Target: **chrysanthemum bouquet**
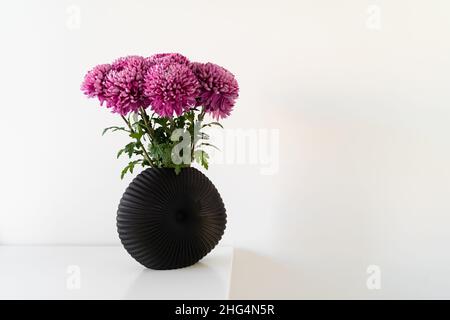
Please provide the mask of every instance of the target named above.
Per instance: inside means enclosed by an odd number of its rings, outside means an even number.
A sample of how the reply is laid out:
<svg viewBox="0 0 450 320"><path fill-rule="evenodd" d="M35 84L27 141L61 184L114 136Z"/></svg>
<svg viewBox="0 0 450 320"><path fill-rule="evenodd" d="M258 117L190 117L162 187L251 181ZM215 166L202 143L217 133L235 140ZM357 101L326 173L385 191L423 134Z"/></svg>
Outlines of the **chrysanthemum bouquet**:
<svg viewBox="0 0 450 320"><path fill-rule="evenodd" d="M126 125L106 128L103 132L112 131L124 131L133 140L118 152L117 157L127 154L131 162L121 171L121 179L128 172L132 173L136 165L164 168L173 168L177 174L184 167L189 167L194 160L207 169L209 157L205 149L212 146L207 141L209 137L202 129L215 125L222 127L218 121L230 115L238 95L238 84L233 74L216 64L191 62L183 55L172 53L170 54L157 54L147 58L139 56L131 56L120 58L111 64L98 65L87 73L81 87L82 91L89 97L97 97L100 103L121 116ZM210 115L215 121L203 123L205 115Z"/></svg>

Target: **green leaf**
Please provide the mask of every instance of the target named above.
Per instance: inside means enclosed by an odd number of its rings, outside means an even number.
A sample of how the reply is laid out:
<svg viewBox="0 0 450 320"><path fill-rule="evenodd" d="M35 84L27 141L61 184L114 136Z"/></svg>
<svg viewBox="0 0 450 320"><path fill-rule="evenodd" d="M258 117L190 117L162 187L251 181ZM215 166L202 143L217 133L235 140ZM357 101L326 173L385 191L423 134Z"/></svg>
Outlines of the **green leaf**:
<svg viewBox="0 0 450 320"><path fill-rule="evenodd" d="M178 128L183 128L185 124L186 118L184 115L182 115L174 119L175 123L175 126Z"/></svg>
<svg viewBox="0 0 450 320"><path fill-rule="evenodd" d="M203 128L204 127L210 127L214 125L221 127L223 129L224 127L218 122L212 122L210 123L205 124L201 127Z"/></svg>
<svg viewBox="0 0 450 320"><path fill-rule="evenodd" d="M145 124L141 119L140 121L135 123L134 125L138 133L141 133L143 135L146 131L147 133L147 128Z"/></svg>
<svg viewBox="0 0 450 320"><path fill-rule="evenodd" d="M118 151L120 152L117 153L117 158L118 158L122 155L125 150L126 149L122 149Z"/></svg>
<svg viewBox="0 0 450 320"><path fill-rule="evenodd" d="M165 127L167 125L168 119L169 118L165 118L163 117L161 118L152 118L152 119L155 123L160 125L161 126Z"/></svg>
<svg viewBox="0 0 450 320"><path fill-rule="evenodd" d="M102 135L103 136L106 132L111 131L111 132L120 131L124 131L129 132L128 130L123 127L113 126L112 127L108 127L103 130Z"/></svg>
<svg viewBox="0 0 450 320"><path fill-rule="evenodd" d="M123 179L123 178L128 171L131 173L133 173L134 168L136 164L141 163L142 163L142 160L134 160L136 161L131 161L127 166L122 169L121 174L121 179Z"/></svg>
<svg viewBox="0 0 450 320"><path fill-rule="evenodd" d="M186 118L192 123L194 123L195 118L195 114L192 110L192 112L190 112L186 114Z"/></svg>
<svg viewBox="0 0 450 320"><path fill-rule="evenodd" d="M199 139L207 140L211 137L207 134L202 132L199 132Z"/></svg>
<svg viewBox="0 0 450 320"><path fill-rule="evenodd" d="M120 178L123 179L125 175L128 170L129 166L128 168L128 164L126 167L122 169L121 173Z"/></svg>
<svg viewBox="0 0 450 320"><path fill-rule="evenodd" d="M205 151L201 150L196 150L194 153L194 159L206 169L208 169L209 165L208 161L209 157L209 156Z"/></svg>
<svg viewBox="0 0 450 320"><path fill-rule="evenodd" d="M130 162L129 165L129 169L130 173L133 173L133 171L135 164L134 162Z"/></svg>
<svg viewBox="0 0 450 320"><path fill-rule="evenodd" d="M210 143L204 142L203 142L198 146L207 146L212 147L219 151L221 150L216 146Z"/></svg>
<svg viewBox="0 0 450 320"><path fill-rule="evenodd" d="M149 153L151 157L157 160L159 164L165 167L171 167L173 166L172 157L172 151L174 143L172 141L168 141L168 142L158 144L154 142L151 145L149 149Z"/></svg>
<svg viewBox="0 0 450 320"><path fill-rule="evenodd" d="M181 171L182 167L181 165L176 165L175 168L175 172L177 176Z"/></svg>
<svg viewBox="0 0 450 320"><path fill-rule="evenodd" d="M129 143L125 146L124 151L125 152L128 154L129 158L131 158L135 150L136 144L135 142L131 142Z"/></svg>
<svg viewBox="0 0 450 320"><path fill-rule="evenodd" d="M203 153L203 157L201 159L201 164L207 171L209 167L209 163L208 161L209 157L204 151Z"/></svg>
<svg viewBox="0 0 450 320"><path fill-rule="evenodd" d="M129 135L132 139L133 138L137 140L140 140L143 134L142 132L134 132Z"/></svg>
<svg viewBox="0 0 450 320"><path fill-rule="evenodd" d="M163 153L162 150L161 146L159 144L153 143L152 145L151 143L149 150L151 155L155 157L156 158L161 158Z"/></svg>

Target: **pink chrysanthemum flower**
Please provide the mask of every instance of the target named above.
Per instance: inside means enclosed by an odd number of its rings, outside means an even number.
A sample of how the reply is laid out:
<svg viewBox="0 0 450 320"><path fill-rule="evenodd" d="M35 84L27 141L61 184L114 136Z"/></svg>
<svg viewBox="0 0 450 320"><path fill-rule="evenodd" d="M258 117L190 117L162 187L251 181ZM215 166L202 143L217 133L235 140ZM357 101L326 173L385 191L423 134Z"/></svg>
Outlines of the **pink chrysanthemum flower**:
<svg viewBox="0 0 450 320"><path fill-rule="evenodd" d="M217 119L224 118L230 115L236 99L238 98L239 87L234 75L224 68L212 63L192 63L192 69L200 84L200 93L197 101L197 105L201 105L205 107L206 112L210 114Z"/></svg>
<svg viewBox="0 0 450 320"><path fill-rule="evenodd" d="M111 68L111 64L102 64L95 67L86 74L83 82L81 86L83 93L89 97L97 97L102 105L105 100L104 81L107 75Z"/></svg>
<svg viewBox="0 0 450 320"><path fill-rule="evenodd" d="M175 63L186 65L189 65L190 61L184 56L178 53L159 53L161 54L156 54L151 56L147 59L149 66L152 66L157 64L166 63L170 64Z"/></svg>
<svg viewBox="0 0 450 320"><path fill-rule="evenodd" d="M105 94L107 107L112 109L113 112L123 115L136 111L141 107L147 108L149 103L148 99L144 94L144 76L148 67L147 60L139 56L129 56L127 57L120 58L113 63L109 72L104 82L105 86Z"/></svg>
<svg viewBox="0 0 450 320"><path fill-rule="evenodd" d="M151 108L159 115L163 117L172 117L174 113L178 116L195 104L199 86L197 79L188 65L178 63L168 60L163 60L149 68L145 81L145 93L150 101Z"/></svg>

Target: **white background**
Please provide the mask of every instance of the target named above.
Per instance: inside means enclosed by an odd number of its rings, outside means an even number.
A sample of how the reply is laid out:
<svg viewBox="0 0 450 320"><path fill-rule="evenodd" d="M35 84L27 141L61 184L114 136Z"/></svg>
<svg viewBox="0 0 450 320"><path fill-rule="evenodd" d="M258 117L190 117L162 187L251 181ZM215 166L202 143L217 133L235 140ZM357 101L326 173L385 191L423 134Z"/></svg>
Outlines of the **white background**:
<svg viewBox="0 0 450 320"><path fill-rule="evenodd" d="M421 1L417 0L215 1L105 1L31 1L17 0L2 3L0 13L1 51L1 73L0 244L59 244L106 245L119 243L115 225L117 204L131 177L120 181L119 173L126 160L115 160L115 153L127 140L119 134L101 137L102 128L120 123L119 118L82 95L79 89L84 73L93 66L129 54L149 55L160 52L180 52L195 61L211 61L224 66L235 74L240 84L240 98L231 117L223 122L227 128L279 129L279 171L273 175L261 175L258 165L213 165L207 174L219 190L226 204L229 221L222 243L236 247L233 275L232 297L259 298L450 298L449 253L450 165L450 2L445 0ZM368 291L366 267L377 264L382 270L382 288ZM72 18L80 9L79 26ZM381 24L372 21L378 10Z"/></svg>

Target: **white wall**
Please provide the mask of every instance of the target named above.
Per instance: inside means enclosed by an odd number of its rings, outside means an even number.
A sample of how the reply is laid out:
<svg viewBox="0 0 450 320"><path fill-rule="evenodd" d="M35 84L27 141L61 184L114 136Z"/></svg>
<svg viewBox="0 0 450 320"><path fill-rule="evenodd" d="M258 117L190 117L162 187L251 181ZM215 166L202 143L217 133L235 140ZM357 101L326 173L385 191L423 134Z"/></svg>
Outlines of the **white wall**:
<svg viewBox="0 0 450 320"><path fill-rule="evenodd" d="M119 119L83 96L78 90L84 73L95 64L108 62L119 56L130 54L148 55L158 52L181 52L193 60L217 62L236 73L241 89L241 96L232 117L223 122L227 128L251 128L280 129L280 171L272 176L261 175L258 166L216 165L207 173L222 194L228 210L229 222L223 243L239 247L235 263L234 297L332 298L337 297L450 297L449 217L450 207L450 80L450 2L445 0L245 1L155 1L19 0L2 3L0 12L2 119L0 134L2 152L0 158L1 175L0 244L118 244L114 212L130 177L120 182L119 173L126 160L115 160L115 153L127 139L118 135L100 136L103 127L119 123ZM370 291L366 288L366 267L372 264L380 266L382 273L382 290ZM73 18L80 8L80 25ZM380 26L375 19L378 8L381 14Z"/></svg>

